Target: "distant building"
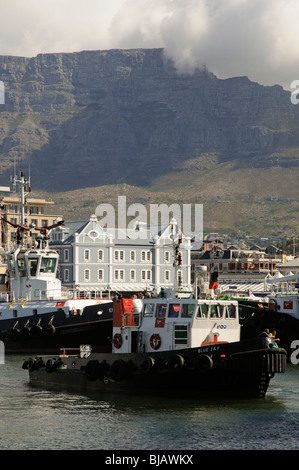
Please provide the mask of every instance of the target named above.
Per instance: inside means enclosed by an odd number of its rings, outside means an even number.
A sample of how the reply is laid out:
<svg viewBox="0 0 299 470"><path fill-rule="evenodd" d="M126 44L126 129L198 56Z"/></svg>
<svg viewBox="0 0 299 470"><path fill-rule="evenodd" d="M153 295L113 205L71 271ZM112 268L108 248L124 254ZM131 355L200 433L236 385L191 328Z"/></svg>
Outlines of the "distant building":
<svg viewBox="0 0 299 470"><path fill-rule="evenodd" d="M279 272L283 275L295 274L299 273L299 257L289 260L282 264L279 264L277 267Z"/></svg>
<svg viewBox="0 0 299 470"><path fill-rule="evenodd" d="M205 251L214 249L216 247L224 248L224 243L222 238L216 237L214 238L207 238L203 240L203 250Z"/></svg>
<svg viewBox="0 0 299 470"><path fill-rule="evenodd" d="M29 226L33 224L38 227L51 225L58 216L57 215L49 214L48 207L54 205L54 202L26 196L25 201L25 225ZM10 189L10 187L0 187L0 199L1 217L15 224L21 223L20 214L20 198L18 194ZM16 230L9 224L4 221L0 225L0 230L1 244L3 248L7 248L8 244L12 244L15 239L15 234ZM38 232L33 230L30 235L33 241L39 234Z"/></svg>
<svg viewBox="0 0 299 470"><path fill-rule="evenodd" d="M216 247L214 249L205 251L191 251L192 277L192 282L195 277L196 266L206 266L208 273L216 272L218 275L218 283L222 292L235 291L241 292L258 291L263 291L265 278L273 275L278 272L278 265L282 263L284 258L282 251L273 246L270 246L264 250L255 245L250 249L241 249L234 246L223 249Z"/></svg>
<svg viewBox="0 0 299 470"><path fill-rule="evenodd" d="M102 228L94 214L87 222L68 222L63 226L54 229L50 232L52 248L60 252L59 271L63 285L71 289L78 289L83 291L108 292L130 292L159 291L171 287L176 283L184 287L190 287L191 281L190 273L191 263L190 253L191 247L191 241L189 237L182 236L182 240L177 253L180 264L174 267L174 254L173 233L170 224L158 231L150 230L145 224L137 223L134 229L127 230ZM174 232L176 240L177 226L174 222Z"/></svg>

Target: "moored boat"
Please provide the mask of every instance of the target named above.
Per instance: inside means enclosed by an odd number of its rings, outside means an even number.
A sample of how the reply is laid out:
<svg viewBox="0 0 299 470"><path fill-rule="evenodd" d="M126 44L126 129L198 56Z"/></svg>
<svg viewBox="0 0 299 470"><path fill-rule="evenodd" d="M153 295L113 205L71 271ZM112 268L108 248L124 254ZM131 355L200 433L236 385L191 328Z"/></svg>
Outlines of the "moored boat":
<svg viewBox="0 0 299 470"><path fill-rule="evenodd" d="M104 351L110 348L109 336L111 336L113 309L112 299L106 298L84 297L80 291L71 293L67 290L63 291L61 283L57 276L59 254L50 248L48 242L48 231L62 224L62 219L49 226L37 227L28 227L24 222L24 206L22 204L20 224L1 218L7 223L13 226L16 230L16 243L12 250L7 253L7 277L8 291L2 294L0 301L0 338L4 343L6 352L11 353L17 352L40 353L55 351L67 342L71 347L79 347L83 340ZM37 230L39 235L33 245L27 239L27 233L32 230ZM20 200L24 201L24 189L26 181L22 174L20 182Z"/></svg>
<svg viewBox="0 0 299 470"><path fill-rule="evenodd" d="M114 302L113 313L113 337L111 353L101 353L93 352L89 345L82 346L79 353L69 354L70 350L65 350L53 356L34 356L24 362L23 368L29 370L30 384L41 387L70 389L74 391L120 392L124 393L166 395L170 397L176 396L190 398L260 398L265 397L271 378L277 373L285 373L286 363L286 351L270 343L265 339L257 338L240 342L240 328L237 302L208 299L181 299L171 297L139 300L139 306L130 299L122 299Z"/></svg>
<svg viewBox="0 0 299 470"><path fill-rule="evenodd" d="M294 349L293 342L299 340L299 275L289 275L266 280L273 287L272 292L268 294L266 303L255 302L239 302L240 320L242 327L242 334L244 338L252 337L267 328L271 331L275 330L279 339L279 345L287 350L289 356Z"/></svg>

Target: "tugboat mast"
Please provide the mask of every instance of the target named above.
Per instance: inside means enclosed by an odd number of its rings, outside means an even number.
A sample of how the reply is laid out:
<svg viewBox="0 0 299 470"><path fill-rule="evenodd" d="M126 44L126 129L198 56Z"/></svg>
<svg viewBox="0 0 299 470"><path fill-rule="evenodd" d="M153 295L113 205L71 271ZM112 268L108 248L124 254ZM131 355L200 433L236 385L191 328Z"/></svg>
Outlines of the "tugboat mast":
<svg viewBox="0 0 299 470"><path fill-rule="evenodd" d="M30 179L25 178L25 177L22 171L20 174L20 178L18 180L16 176L12 177L12 182L14 187L15 187L17 183L19 185L20 203L20 208L19 212L20 216L20 221L19 221L22 226L25 224L25 199L31 190L30 185ZM28 187L29 189L28 191L25 195L25 189L26 191Z"/></svg>

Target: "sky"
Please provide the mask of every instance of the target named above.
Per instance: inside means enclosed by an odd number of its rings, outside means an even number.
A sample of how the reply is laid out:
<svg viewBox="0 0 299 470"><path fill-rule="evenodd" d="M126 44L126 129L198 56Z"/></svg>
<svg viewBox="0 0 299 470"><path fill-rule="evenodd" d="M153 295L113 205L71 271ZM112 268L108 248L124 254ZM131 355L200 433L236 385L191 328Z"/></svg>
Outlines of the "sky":
<svg viewBox="0 0 299 470"><path fill-rule="evenodd" d="M205 66L219 78L246 75L252 80L265 85L279 84L288 90L293 80L299 80L299 0L9 0L0 0L0 55L12 55L32 57L40 53L71 52L120 48L164 48L166 56L173 59L179 73L192 73L196 67Z"/></svg>

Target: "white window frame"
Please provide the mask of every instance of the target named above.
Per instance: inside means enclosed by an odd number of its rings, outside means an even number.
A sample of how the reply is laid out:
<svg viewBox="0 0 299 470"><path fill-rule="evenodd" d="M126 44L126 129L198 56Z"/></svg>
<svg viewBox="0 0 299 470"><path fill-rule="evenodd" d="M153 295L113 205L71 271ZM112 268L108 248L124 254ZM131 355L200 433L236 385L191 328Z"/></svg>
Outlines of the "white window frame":
<svg viewBox="0 0 299 470"><path fill-rule="evenodd" d="M152 278L152 271L149 269L142 269L141 272L141 281L146 282L151 282Z"/></svg>
<svg viewBox="0 0 299 470"><path fill-rule="evenodd" d="M114 261L121 262L121 263L125 262L125 251L123 250L114 250Z"/></svg>
<svg viewBox="0 0 299 470"><path fill-rule="evenodd" d="M142 250L141 253L141 262L144 263L150 263L151 261L151 251L149 250Z"/></svg>
<svg viewBox="0 0 299 470"><path fill-rule="evenodd" d="M98 252L98 261L103 262L104 260L104 251L101 249L99 249Z"/></svg>
<svg viewBox="0 0 299 470"><path fill-rule="evenodd" d="M125 271L122 269L115 269L114 272L114 282L124 282L125 280Z"/></svg>
<svg viewBox="0 0 299 470"><path fill-rule="evenodd" d="M84 262L90 262L90 249L84 249Z"/></svg>
<svg viewBox="0 0 299 470"><path fill-rule="evenodd" d="M69 251L68 247L67 249L64 249L64 262L69 262L70 260Z"/></svg>
<svg viewBox="0 0 299 470"><path fill-rule="evenodd" d="M90 282L90 269L86 268L84 270L84 282Z"/></svg>

